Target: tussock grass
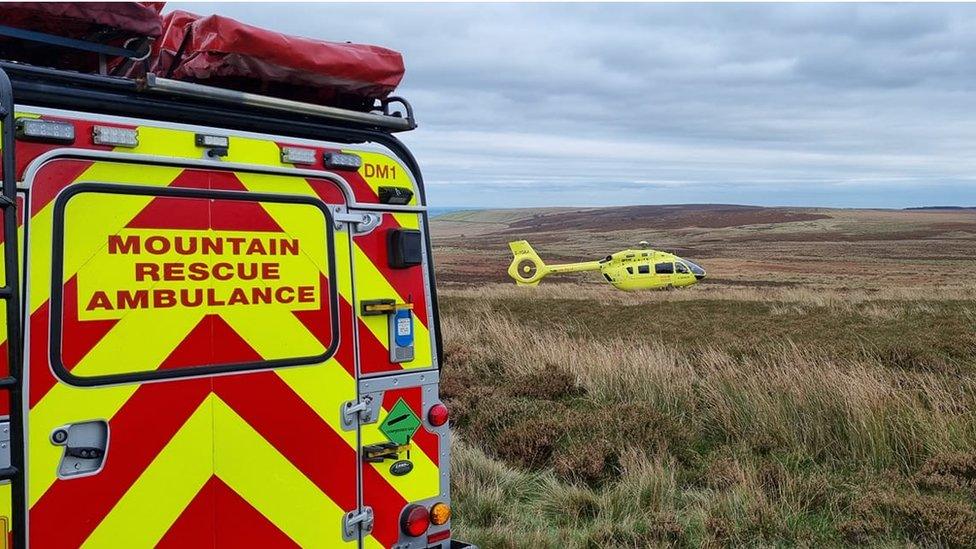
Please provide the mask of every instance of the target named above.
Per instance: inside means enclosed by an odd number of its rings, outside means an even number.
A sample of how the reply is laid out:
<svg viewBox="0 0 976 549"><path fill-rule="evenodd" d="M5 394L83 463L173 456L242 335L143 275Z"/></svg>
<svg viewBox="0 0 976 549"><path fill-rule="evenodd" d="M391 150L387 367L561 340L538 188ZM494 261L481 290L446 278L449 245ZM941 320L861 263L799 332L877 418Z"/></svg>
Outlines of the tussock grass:
<svg viewBox="0 0 976 549"><path fill-rule="evenodd" d="M954 285L929 288L887 286L871 290L859 289L838 289L835 284L824 284L821 288L808 285L792 287L762 286L731 286L702 284L689 291L657 292L622 292L600 281L590 284L563 283L548 281L531 288L519 287L511 283L498 283L473 286L449 286L439 291L442 296L472 300L496 301L510 299L521 299L536 302L550 300L591 300L610 305L639 305L666 302L696 302L712 300L795 304L803 306L844 310L860 310L860 306L883 307L887 304L908 302L924 308L927 302L976 300L976 283L964 278Z"/></svg>
<svg viewBox="0 0 976 549"><path fill-rule="evenodd" d="M779 338L742 349L710 337L680 344L668 339L605 336L605 327L583 313L563 315L561 323L537 322L521 308L515 315L508 306L519 288L499 291L476 289L448 292L442 323L446 358L442 388L461 438L453 459L458 534L488 547L622 547L727 545L930 544L959 547L976 544L976 530L965 525L974 512L976 457L976 374L966 358L967 334L954 332L974 325L971 303L953 304L891 291L885 297L782 289L724 289L708 299L783 308L779 314L795 317L808 310L881 322L889 332L917 322L913 315L950 316L938 338L964 339L962 346L931 355L913 346L910 334L896 332L888 336L906 346L880 346L870 341L838 351L830 333L800 339ZM627 305L683 300L680 292L653 294L606 294L578 287L537 289L532 305L551 315L559 303L604 299Z"/></svg>

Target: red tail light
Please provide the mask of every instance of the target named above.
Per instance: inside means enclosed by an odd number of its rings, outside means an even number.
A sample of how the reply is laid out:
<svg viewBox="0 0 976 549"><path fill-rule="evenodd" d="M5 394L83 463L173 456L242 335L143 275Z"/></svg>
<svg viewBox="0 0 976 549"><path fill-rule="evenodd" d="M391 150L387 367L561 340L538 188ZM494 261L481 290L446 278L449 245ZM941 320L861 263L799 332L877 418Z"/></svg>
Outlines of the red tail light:
<svg viewBox="0 0 976 549"><path fill-rule="evenodd" d="M428 420L430 424L436 427L442 426L448 421L449 415L448 409L444 404L438 403L431 407L428 412Z"/></svg>
<svg viewBox="0 0 976 549"><path fill-rule="evenodd" d="M429 513L426 507L419 505L409 505L406 509L401 518L401 529L408 535L414 537L418 537L424 534L428 529L430 525L430 518Z"/></svg>

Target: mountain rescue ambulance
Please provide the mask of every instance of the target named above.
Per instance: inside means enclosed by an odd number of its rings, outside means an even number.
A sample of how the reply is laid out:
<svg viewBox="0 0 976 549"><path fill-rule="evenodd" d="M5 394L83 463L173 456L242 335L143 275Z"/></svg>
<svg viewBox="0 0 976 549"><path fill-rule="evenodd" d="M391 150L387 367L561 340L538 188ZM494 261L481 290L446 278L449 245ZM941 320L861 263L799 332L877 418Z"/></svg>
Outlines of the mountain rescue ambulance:
<svg viewBox="0 0 976 549"><path fill-rule="evenodd" d="M0 4L0 108L2 116L3 252L0 293L4 326L0 372L0 547L172 547L449 548L470 546L451 539L449 411L439 399L440 339L424 188L417 162L395 134L416 127L409 103L390 95L404 73L400 54L383 48L284 36L221 17L174 12L161 16L161 3L102 3Z"/></svg>

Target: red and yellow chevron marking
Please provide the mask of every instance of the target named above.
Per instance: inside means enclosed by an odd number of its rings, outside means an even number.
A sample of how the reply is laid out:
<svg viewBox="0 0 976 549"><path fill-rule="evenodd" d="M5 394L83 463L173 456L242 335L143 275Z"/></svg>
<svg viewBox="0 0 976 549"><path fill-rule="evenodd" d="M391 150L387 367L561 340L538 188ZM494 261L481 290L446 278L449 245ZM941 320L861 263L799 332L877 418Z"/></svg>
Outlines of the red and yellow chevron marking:
<svg viewBox="0 0 976 549"><path fill-rule="evenodd" d="M268 545L341 546L341 514L356 507L357 436L340 428L339 404L356 396L351 330L353 326L352 282L347 257L360 257L344 232L335 239L336 280L322 280L324 256L312 260L322 284L334 284L340 296L340 345L337 354L323 364L213 377L80 389L54 380L47 354L51 314L62 315L65 335L61 354L74 376L185 367L205 363L240 363L282 356L308 356L324 346L329 336L317 311L233 307L203 311L170 310L106 315L80 311L92 284L82 279L111 268L94 269L106 234L137 234L162 222L188 233L201 229L194 206L151 197L119 195L117 200L89 200L73 215L64 265L64 311L49 310L53 211L51 200L72 181L92 181L157 186L189 186L335 197L336 190L329 181L59 159L37 173L31 202L29 484L31 542L41 547L118 545L122 539L130 546L198 544L211 538L219 546L263 543ZM399 513L406 503L440 492L436 445L427 441L412 451L416 469L408 477L393 477L379 467L364 467L364 488L377 508L377 524L365 545L385 548L397 543ZM47 440L53 429L66 423L105 418L110 426L110 445L104 469L96 475L65 480L55 476L62 451ZM312 231L310 221L282 204L262 203L247 213L209 208L207 230L241 217L288 235L305 235ZM357 282L357 292L373 283L392 293L397 291L376 266ZM107 287L119 283L108 274ZM98 226L98 230L86 231L87 223Z"/></svg>
<svg viewBox="0 0 976 549"><path fill-rule="evenodd" d="M353 258L357 292L354 307L358 313L361 301L375 299L392 298L400 302L412 302L415 306L415 359L409 362L399 364L390 362L387 319L383 316L360 316L358 320L360 340L361 369L364 374L412 369L430 368L433 363L432 339L428 327L428 306L424 288L424 272L420 267L398 270L389 268L386 249L387 231L398 227L415 228L419 227L419 215L410 213L384 214L382 224L367 235L354 237ZM248 190L259 192L272 192L280 188L287 176L248 173L239 175L240 180ZM340 287L340 295L351 302L351 293L343 293ZM288 219L284 218L284 231L290 232ZM318 194L311 188L300 194ZM269 204L267 208L271 211L278 206Z"/></svg>
<svg viewBox="0 0 976 549"><path fill-rule="evenodd" d="M413 190L414 196L409 205L420 204L418 190L405 166L397 159L382 153L352 149L341 149L303 144L297 144L231 135L227 161L255 165L289 168L293 166L282 161L280 152L283 145L314 149L319 160L328 152L346 152L359 155L363 160L363 166L356 172L344 172L340 174L349 184L357 202L378 203L378 190L381 185L396 186ZM16 117L25 117L69 121L75 126L75 132L78 137L71 147L75 149L103 151L112 151L113 147L94 144L90 138L94 125L137 129L139 133L139 145L132 148L118 148L118 152L174 158L199 159L202 151L195 145L194 132L148 125L113 123L76 117L65 117L23 112L17 112ZM56 149L63 148L64 144L18 141L16 149L18 178L22 178L26 169L38 156Z"/></svg>

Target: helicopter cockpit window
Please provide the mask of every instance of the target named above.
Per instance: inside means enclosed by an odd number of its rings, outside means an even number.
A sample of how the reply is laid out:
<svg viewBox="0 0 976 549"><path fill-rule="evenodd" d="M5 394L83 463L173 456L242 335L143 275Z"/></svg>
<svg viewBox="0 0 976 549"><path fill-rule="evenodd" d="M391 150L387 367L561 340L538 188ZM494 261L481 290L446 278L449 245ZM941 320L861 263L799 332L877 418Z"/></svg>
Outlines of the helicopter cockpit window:
<svg viewBox="0 0 976 549"><path fill-rule="evenodd" d="M643 265L638 265L638 273L641 274L649 274L650 272L650 266L645 264Z"/></svg>
<svg viewBox="0 0 976 549"><path fill-rule="evenodd" d="M655 266L655 270L656 274L673 274L674 270L674 263L657 263Z"/></svg>
<svg viewBox="0 0 976 549"><path fill-rule="evenodd" d="M693 262L685 260L691 270L692 273L696 275L705 275L705 270Z"/></svg>
<svg viewBox="0 0 976 549"><path fill-rule="evenodd" d="M677 272L683 274L688 274L689 272L689 268L684 264L678 261L675 265Z"/></svg>

